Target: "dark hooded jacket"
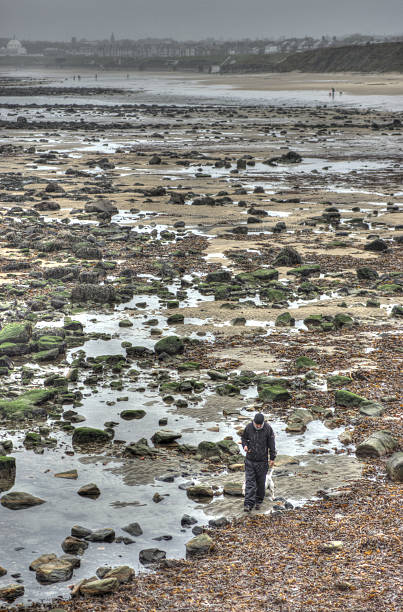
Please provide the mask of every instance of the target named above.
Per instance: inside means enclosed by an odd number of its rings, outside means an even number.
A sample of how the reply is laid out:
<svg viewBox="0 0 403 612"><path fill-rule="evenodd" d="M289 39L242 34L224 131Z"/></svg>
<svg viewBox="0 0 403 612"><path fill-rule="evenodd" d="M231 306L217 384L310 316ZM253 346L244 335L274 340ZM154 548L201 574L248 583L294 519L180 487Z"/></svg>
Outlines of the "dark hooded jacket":
<svg viewBox="0 0 403 612"><path fill-rule="evenodd" d="M262 428L258 430L254 426L252 421L246 427L242 435L242 447L248 446L248 451L246 454L246 459L257 462L268 461L268 454L270 451L270 460L274 460L276 455L275 444L275 438L274 433L270 425L265 422Z"/></svg>

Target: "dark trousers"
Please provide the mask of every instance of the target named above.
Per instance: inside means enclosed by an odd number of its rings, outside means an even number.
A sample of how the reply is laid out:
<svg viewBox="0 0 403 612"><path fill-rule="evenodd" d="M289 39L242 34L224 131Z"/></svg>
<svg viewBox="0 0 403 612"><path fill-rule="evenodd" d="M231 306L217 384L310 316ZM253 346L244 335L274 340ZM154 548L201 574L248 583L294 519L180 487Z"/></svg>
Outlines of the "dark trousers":
<svg viewBox="0 0 403 612"><path fill-rule="evenodd" d="M245 491L244 506L246 507L253 508L257 504L261 504L265 496L265 482L268 469L268 461L257 462L246 459L245 462Z"/></svg>

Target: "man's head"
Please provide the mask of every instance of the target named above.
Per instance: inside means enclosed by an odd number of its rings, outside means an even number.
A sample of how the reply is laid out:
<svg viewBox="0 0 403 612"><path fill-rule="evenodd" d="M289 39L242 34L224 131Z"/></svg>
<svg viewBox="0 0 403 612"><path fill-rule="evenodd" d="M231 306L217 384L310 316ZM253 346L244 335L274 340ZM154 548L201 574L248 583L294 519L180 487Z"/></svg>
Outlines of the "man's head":
<svg viewBox="0 0 403 612"><path fill-rule="evenodd" d="M253 422L256 429L260 429L263 427L264 421L264 415L261 413L257 413L254 418Z"/></svg>

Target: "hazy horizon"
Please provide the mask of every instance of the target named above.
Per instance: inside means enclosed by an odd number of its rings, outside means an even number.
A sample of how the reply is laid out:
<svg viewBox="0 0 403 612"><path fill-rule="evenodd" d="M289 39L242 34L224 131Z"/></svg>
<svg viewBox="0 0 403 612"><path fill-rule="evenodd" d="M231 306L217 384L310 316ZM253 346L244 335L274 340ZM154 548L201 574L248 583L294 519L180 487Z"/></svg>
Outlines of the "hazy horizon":
<svg viewBox="0 0 403 612"><path fill-rule="evenodd" d="M69 41L73 36L92 40L109 38L113 31L116 39L169 38L180 40L201 40L209 37L221 40L314 36L345 36L353 33L383 35L400 35L403 22L403 0L386 0L381 4L376 0L308 0L282 0L281 4L273 0L219 0L219 6L215 0L109 0L71 0L67 3L60 0L0 0L0 36L6 38L15 36L21 40Z"/></svg>

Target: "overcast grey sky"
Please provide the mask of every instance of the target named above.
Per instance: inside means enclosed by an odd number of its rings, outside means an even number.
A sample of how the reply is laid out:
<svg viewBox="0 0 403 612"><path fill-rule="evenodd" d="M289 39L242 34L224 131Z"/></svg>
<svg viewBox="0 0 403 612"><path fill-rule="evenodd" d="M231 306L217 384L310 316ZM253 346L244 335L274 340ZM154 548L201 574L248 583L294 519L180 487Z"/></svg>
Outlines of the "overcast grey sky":
<svg viewBox="0 0 403 612"><path fill-rule="evenodd" d="M403 32L403 0L0 0L0 36L11 36L15 34L18 39L69 40L73 36L91 39L107 38L113 30L117 38L171 37L181 40L211 37L220 38L249 38L310 35L317 36L324 34L339 35L358 32L363 33L396 34Z"/></svg>

